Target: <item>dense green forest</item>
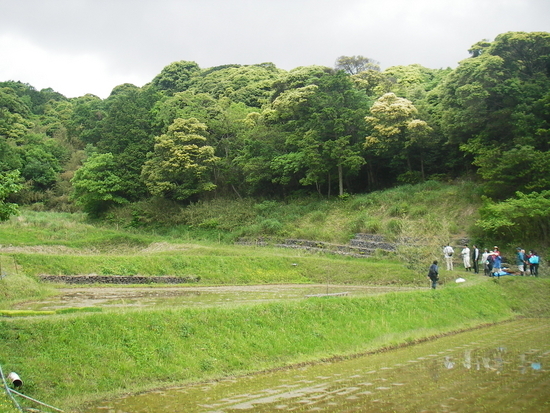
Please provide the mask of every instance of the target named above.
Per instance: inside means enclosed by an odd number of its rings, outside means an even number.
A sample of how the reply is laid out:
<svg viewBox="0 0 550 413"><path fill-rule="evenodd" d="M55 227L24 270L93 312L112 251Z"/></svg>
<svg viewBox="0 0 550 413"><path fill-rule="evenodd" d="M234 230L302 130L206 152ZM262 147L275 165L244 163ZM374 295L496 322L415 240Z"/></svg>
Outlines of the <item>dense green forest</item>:
<svg viewBox="0 0 550 413"><path fill-rule="evenodd" d="M340 56L333 67L310 66L284 71L269 63L250 65L231 64L203 69L196 62L182 61L169 64L143 88L128 84L116 86L106 100L90 94L70 99L51 89L37 90L30 85L12 80L0 82L0 219L5 220L22 205L53 211L82 211L99 218L115 208L146 201L170 203L182 206L221 198L292 199L313 195L324 198L344 197L427 180L450 182L461 177L478 182L485 200L480 212L483 230L501 236L532 233L546 245L550 235L550 32L510 32L499 35L494 41L480 41L469 49L470 57L460 62L456 69L429 69L419 65L395 66L382 71L378 63L364 56Z"/></svg>

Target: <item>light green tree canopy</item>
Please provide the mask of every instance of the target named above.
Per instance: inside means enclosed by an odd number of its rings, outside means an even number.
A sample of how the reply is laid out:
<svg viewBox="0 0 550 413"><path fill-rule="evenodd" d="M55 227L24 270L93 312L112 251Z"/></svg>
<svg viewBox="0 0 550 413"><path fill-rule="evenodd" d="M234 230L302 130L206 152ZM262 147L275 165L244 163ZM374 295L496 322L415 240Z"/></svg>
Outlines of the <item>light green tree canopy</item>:
<svg viewBox="0 0 550 413"><path fill-rule="evenodd" d="M195 194L215 189L215 185L210 180L209 172L218 159L214 154L214 148L206 144L206 137L207 127L195 118L185 119L177 118L168 129L167 133L155 138L154 152L150 153L142 169L142 176L148 189L152 195L166 197L181 201L186 200Z"/></svg>
<svg viewBox="0 0 550 413"><path fill-rule="evenodd" d="M157 90L162 91L168 94L171 94L187 90L192 83L192 79L200 70L200 69L197 63L189 61L177 61L179 62L174 62L164 67L160 74L159 74L153 79L152 84Z"/></svg>
<svg viewBox="0 0 550 413"><path fill-rule="evenodd" d="M365 147L374 151L377 155L394 157L405 156L409 171L413 170L411 161L414 150L418 150L421 162L421 170L423 174L423 165L422 150L430 144L431 127L424 121L417 118L418 111L411 101L398 97L393 93L387 93L378 99L370 109L370 116L364 117L371 130L371 134L366 137Z"/></svg>

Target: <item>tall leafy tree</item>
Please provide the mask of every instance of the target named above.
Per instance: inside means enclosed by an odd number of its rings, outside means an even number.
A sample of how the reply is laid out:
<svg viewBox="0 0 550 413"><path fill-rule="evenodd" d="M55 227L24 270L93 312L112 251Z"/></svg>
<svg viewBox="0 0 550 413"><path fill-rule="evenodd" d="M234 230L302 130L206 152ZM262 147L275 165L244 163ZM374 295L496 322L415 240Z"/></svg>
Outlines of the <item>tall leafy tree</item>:
<svg viewBox="0 0 550 413"><path fill-rule="evenodd" d="M5 221L9 219L11 215L16 215L18 212L18 205L7 201L7 198L18 191L22 188L19 177L19 171L15 171L5 172L0 172L0 221Z"/></svg>
<svg viewBox="0 0 550 413"><path fill-rule="evenodd" d="M206 144L206 126L195 118L187 119L177 118L168 129L167 133L155 138L154 152L152 152L143 167L142 175L149 192L156 196L161 196L180 201L186 200L198 193L214 190L215 186L211 181L210 173L217 158L214 154L214 148Z"/></svg>
<svg viewBox="0 0 550 413"><path fill-rule="evenodd" d="M460 146L463 151L473 156L473 163L478 166L481 177L490 177L493 171L504 168L501 164L506 158L506 168L525 171L531 180L542 181L544 171L523 158L515 158L510 155L522 153L527 148L541 158L549 149L548 134L550 119L550 110L548 105L550 81L550 33L509 32L499 35L492 43L472 48L480 52L473 53L471 58L464 60L442 85L440 94L442 111L441 124L451 143ZM505 186L487 182L486 189L488 194L498 197L514 195L510 188L525 188L525 177L517 175Z"/></svg>
<svg viewBox="0 0 550 413"><path fill-rule="evenodd" d="M27 104L17 95L15 91L8 87L0 88L0 137L7 139L12 139L16 141L22 139L32 125L30 118L31 112Z"/></svg>
<svg viewBox="0 0 550 413"><path fill-rule="evenodd" d="M170 95L179 92L187 90L191 85L193 81L193 77L199 73L200 69L197 63L189 61L178 61L170 64L163 68L160 74L155 77L152 82L152 86L157 90Z"/></svg>
<svg viewBox="0 0 550 413"><path fill-rule="evenodd" d="M391 159L393 164L399 169L398 160L405 158L408 173L419 169L423 179L425 178L424 169L424 153L431 144L431 128L426 122L418 118L418 111L411 101L398 97L392 93L387 93L377 100L370 109L370 116L364 117L371 130L371 134L367 136L365 146L380 156ZM413 159L415 155L419 157L419 165L418 169L413 168Z"/></svg>
<svg viewBox="0 0 550 413"><path fill-rule="evenodd" d="M207 126L209 133L209 141L215 149L215 153L220 159L215 168L215 182L217 186L217 192L224 191L234 192L240 195L243 190L243 181L242 170L234 161L243 147L244 132L248 129L245 123L245 118L254 110L241 102L237 103L226 97L217 99L206 93L195 93L191 91L184 91L157 102L154 109L155 117L155 124L164 134L176 118L195 118Z"/></svg>
<svg viewBox="0 0 550 413"><path fill-rule="evenodd" d="M206 69L196 76L194 84L190 89L197 93L207 93L216 99L223 98L229 98L231 101L244 104L251 107L259 108L264 104L268 102L271 92L271 84L284 72L271 63L264 63L256 65L248 65L244 66L236 65L230 65Z"/></svg>
<svg viewBox="0 0 550 413"><path fill-rule="evenodd" d="M101 122L107 115L105 105L105 101L92 94L88 94L81 97L75 98L71 100L72 107L72 111L67 122L67 129L70 136L81 141L84 145L89 144L97 145L102 137Z"/></svg>
<svg viewBox="0 0 550 413"><path fill-rule="evenodd" d="M373 59L359 55L355 56L341 56L336 60L335 67L338 70L342 70L351 75L355 75L362 72L370 70L376 71L380 71L380 64Z"/></svg>
<svg viewBox="0 0 550 413"><path fill-rule="evenodd" d="M138 200L148 195L147 189L140 178L142 166L146 160L147 154L153 150L154 137L152 109L161 95L153 88L147 87L141 88L128 84L116 87L105 102L105 115L100 124L101 137L97 143L97 147L101 153L111 153L115 158L120 168L119 174L124 188L121 193L130 201Z"/></svg>
<svg viewBox="0 0 550 413"><path fill-rule="evenodd" d="M288 180L287 174L297 174L300 184L305 185L315 182L317 188L326 183L328 193L334 176L338 183L339 193L343 194L345 177L355 175L364 161L361 156L361 147L359 143L364 130L361 120L367 111L366 96L355 88L349 76L342 71L327 70L319 67L303 68L297 73L289 72L289 80L281 84L297 85L278 94L265 114L271 122L280 123L289 135L287 142L287 153L278 157L273 165L282 179ZM320 167L319 159L323 159L324 167ZM311 156L313 149L316 156Z"/></svg>
<svg viewBox="0 0 550 413"><path fill-rule="evenodd" d="M88 213L92 216L96 217L100 216L110 208L117 205L121 205L128 202L124 195L124 184L122 178L117 174L120 170L115 158L111 153L96 153L91 153L81 168L79 168L75 173L71 181L73 188L71 198Z"/></svg>
<svg viewBox="0 0 550 413"><path fill-rule="evenodd" d="M287 135L280 124L268 123L266 113L252 112L244 119L245 130L240 135L240 145L234 150L236 155L231 162L238 169L232 176L241 180L236 182L230 182L240 194L263 196L284 195L291 185L282 185L275 173L273 166L274 159L281 155L286 153L285 142ZM270 114L271 110L266 111Z"/></svg>

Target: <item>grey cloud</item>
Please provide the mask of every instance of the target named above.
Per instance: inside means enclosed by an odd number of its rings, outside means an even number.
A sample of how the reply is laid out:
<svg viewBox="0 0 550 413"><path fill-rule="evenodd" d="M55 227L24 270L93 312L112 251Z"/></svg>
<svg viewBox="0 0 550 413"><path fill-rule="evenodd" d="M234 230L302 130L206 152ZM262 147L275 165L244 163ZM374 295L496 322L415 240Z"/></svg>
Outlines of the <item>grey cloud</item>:
<svg viewBox="0 0 550 413"><path fill-rule="evenodd" d="M467 48L478 41L508 31L550 31L550 1L544 0L235 0L63 0L0 0L0 35L8 33L17 34L43 48L61 53L92 53L102 57L112 71L140 73L150 79L169 63L178 60L194 60L202 67L232 63L249 64L270 61L285 69L314 64L331 66L339 55L365 55L381 62L382 67L418 63L430 68L455 67L459 60L468 57Z"/></svg>

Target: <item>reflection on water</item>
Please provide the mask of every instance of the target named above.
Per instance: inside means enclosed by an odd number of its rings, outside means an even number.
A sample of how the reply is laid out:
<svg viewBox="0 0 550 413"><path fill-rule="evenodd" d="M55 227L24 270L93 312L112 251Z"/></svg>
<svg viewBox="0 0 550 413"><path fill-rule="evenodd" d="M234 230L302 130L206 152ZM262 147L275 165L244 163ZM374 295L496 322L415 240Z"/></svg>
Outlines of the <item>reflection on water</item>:
<svg viewBox="0 0 550 413"><path fill-rule="evenodd" d="M548 320L522 320L443 338L427 343L339 362L318 364L300 368L171 389L133 396L101 404L87 413L107 412L112 413L203 412L211 413L296 411L301 412L491 412L550 412L550 324Z"/></svg>

